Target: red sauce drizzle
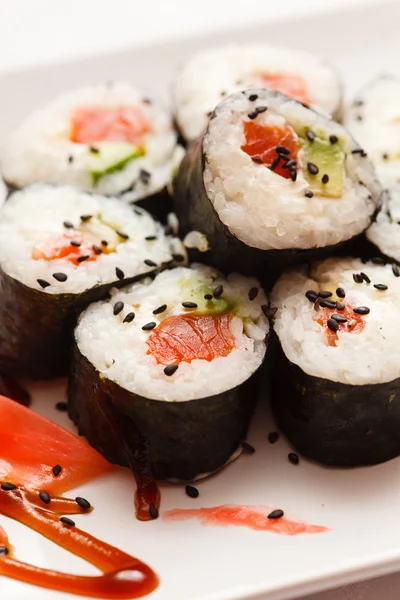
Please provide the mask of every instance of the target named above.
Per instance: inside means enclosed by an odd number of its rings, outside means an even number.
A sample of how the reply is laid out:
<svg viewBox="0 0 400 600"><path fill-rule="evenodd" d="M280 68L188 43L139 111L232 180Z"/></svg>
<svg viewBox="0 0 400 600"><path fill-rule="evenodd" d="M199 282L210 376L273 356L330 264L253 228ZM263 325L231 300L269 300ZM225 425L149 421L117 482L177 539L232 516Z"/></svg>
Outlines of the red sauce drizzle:
<svg viewBox="0 0 400 600"><path fill-rule="evenodd" d="M332 314L337 314L342 316L348 320L343 323L338 323L339 328L338 331L361 332L365 325L365 321L361 315L354 312L353 309L355 304L352 305L348 303L345 306L344 310L340 311L336 308L325 308L321 309L316 313L317 315L316 322L322 327L323 327L330 346L337 346L338 334L327 327L327 322L332 316Z"/></svg>

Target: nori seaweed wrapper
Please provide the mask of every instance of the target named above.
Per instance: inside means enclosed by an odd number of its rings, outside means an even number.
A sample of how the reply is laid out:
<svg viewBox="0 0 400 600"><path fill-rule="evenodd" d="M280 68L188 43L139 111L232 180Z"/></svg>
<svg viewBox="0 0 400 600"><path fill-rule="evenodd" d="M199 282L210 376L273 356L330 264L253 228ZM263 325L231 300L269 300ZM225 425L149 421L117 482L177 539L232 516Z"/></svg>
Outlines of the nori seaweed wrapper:
<svg viewBox="0 0 400 600"><path fill-rule="evenodd" d="M68 392L69 415L76 424L80 433L111 462L124 466L129 466L128 453L134 456L137 446L143 456L143 443L152 475L157 479L189 481L216 471L225 465L239 448L245 438L257 398L257 387L253 376L239 387L209 397L183 402L170 402L148 399L124 389L115 382L101 376L90 362L80 351L75 341L69 381Z"/></svg>
<svg viewBox="0 0 400 600"><path fill-rule="evenodd" d="M400 455L400 377L388 383L353 386L309 375L286 357L277 336L273 334L274 367L272 371L272 408L279 427L298 451L307 457L328 465L352 467L378 464Z"/></svg>

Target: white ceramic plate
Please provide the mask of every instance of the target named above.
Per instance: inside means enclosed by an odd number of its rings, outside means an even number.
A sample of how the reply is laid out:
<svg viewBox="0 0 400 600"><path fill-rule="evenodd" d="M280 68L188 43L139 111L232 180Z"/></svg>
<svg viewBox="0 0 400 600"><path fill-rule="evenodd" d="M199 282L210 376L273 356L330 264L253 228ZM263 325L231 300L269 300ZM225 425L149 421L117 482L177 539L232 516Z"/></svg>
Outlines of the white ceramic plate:
<svg viewBox="0 0 400 600"><path fill-rule="evenodd" d="M160 586L150 597L154 600L235 600L252 598L281 600L395 570L400 566L400 521L398 514L400 495L400 458L377 467L354 470L327 469L303 460L297 468L287 461L288 445L282 440L271 447L265 436L274 426L261 406L248 440L257 448L254 456L243 456L219 475L198 484L200 498L189 500L181 486L162 486L162 509L204 507L228 503L266 505L284 509L289 516L329 527L330 531L322 534L288 537L241 528L204 527L197 521L169 523L158 520L142 524L135 519L133 507L134 482L128 472L119 468L111 475L82 487L78 492L94 503L95 511L89 515L76 517L77 524L94 535L140 558L152 566L162 580ZM0 78L0 139L30 110L64 89L105 79L128 79L149 90L165 94L174 69L188 53L211 44L235 40L263 40L321 52L341 69L350 93L378 71L398 72L400 4L382 4L375 7L311 18L188 40L129 52L111 54L88 60L7 75ZM45 567L85 574L95 574L94 568L17 523L1 518L20 559ZM71 427L66 415L55 410L55 403L64 397L64 382L33 383L34 408L63 425ZM75 597L25 585L5 578L0 578L0 596L20 600L71 600Z"/></svg>

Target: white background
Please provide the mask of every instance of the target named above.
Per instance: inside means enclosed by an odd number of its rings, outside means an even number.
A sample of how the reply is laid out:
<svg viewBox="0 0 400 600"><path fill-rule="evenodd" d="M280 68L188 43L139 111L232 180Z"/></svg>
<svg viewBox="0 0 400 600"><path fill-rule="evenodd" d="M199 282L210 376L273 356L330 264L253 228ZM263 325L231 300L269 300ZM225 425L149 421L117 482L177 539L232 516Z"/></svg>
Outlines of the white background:
<svg viewBox="0 0 400 600"><path fill-rule="evenodd" d="M227 0L201 0L196 2L189 0L114 0L106 2L102 0L70 0L62 2L55 0L0 0L0 72L60 61L72 57L94 55L105 50L112 50L135 46L150 45L156 42L208 31L218 31L242 24L249 24L312 12L333 11L339 7L351 5L360 5L360 18L365 0L265 0L259 1ZM400 596L400 575L394 575L324 593L320 593L302 600L398 600Z"/></svg>

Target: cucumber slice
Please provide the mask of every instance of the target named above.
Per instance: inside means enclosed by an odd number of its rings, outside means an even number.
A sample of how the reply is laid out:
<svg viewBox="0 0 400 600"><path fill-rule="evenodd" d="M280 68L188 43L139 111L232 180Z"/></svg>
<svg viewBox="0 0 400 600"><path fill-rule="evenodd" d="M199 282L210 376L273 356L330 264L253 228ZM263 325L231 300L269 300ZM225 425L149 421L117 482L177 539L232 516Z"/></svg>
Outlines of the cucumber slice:
<svg viewBox="0 0 400 600"><path fill-rule="evenodd" d="M142 156L146 153L143 146L137 146L124 142L107 142L98 142L92 146L88 153L87 162L87 167L92 177L93 185L96 185L100 178L106 175L122 169L126 164L132 160Z"/></svg>

